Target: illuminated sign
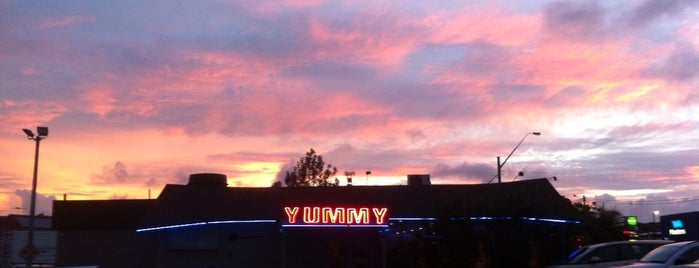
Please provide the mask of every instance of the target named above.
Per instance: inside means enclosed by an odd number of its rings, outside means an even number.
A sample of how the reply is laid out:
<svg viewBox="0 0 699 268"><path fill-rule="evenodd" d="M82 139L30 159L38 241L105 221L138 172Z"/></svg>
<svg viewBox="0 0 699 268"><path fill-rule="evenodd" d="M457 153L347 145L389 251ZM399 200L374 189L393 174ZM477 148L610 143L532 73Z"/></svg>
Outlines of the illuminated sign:
<svg viewBox="0 0 699 268"><path fill-rule="evenodd" d="M286 216L287 224L283 226L288 227L312 227L316 226L321 227L325 226L336 227L346 226L351 227L359 227L363 226L368 227L382 227L386 225L386 220L388 209L384 207L331 207L309 206L300 207L298 206L288 206L283 209Z"/></svg>
<svg viewBox="0 0 699 268"><path fill-rule="evenodd" d="M671 223L673 228L676 229L680 229L684 228L682 220L672 220Z"/></svg>
<svg viewBox="0 0 699 268"><path fill-rule="evenodd" d="M628 216L627 219L627 225L632 226L636 226L638 222L637 221L637 217L635 216Z"/></svg>
<svg viewBox="0 0 699 268"><path fill-rule="evenodd" d="M684 225L682 220L678 219L674 220L671 220L672 229L669 229L669 235L686 235L687 233L685 228L684 230Z"/></svg>
<svg viewBox="0 0 699 268"><path fill-rule="evenodd" d="M684 229L669 229L669 235L684 235L686 234L686 230Z"/></svg>

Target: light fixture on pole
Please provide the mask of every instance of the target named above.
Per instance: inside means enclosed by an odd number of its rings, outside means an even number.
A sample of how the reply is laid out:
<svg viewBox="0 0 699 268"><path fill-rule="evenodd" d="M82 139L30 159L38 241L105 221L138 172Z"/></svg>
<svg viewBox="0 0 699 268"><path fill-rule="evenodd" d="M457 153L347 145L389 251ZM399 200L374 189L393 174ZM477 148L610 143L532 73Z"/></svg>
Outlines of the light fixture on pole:
<svg viewBox="0 0 699 268"><path fill-rule="evenodd" d="M500 160L500 156L497 157L497 171L498 183L501 183L501 170L507 161L515 151L522 143L527 136L531 134L537 136L541 135L541 132L529 132L524 135L524 136L519 142L513 149L511 153L510 153L501 164Z"/></svg>
<svg viewBox="0 0 699 268"><path fill-rule="evenodd" d="M36 142L33 175L31 195L30 203L29 222L29 227L27 239L27 244L25 252L26 267L32 267L32 264L35 253L33 240L34 232L34 227L36 203L36 195L37 181L38 163L39 149L40 141L44 139L48 136L48 127L37 127L37 134L35 135L31 130L27 129L21 129L26 134L28 139Z"/></svg>
<svg viewBox="0 0 699 268"><path fill-rule="evenodd" d="M656 218L660 213L660 211L659 210L655 210L653 211L652 212L652 223L655 223L656 222Z"/></svg>

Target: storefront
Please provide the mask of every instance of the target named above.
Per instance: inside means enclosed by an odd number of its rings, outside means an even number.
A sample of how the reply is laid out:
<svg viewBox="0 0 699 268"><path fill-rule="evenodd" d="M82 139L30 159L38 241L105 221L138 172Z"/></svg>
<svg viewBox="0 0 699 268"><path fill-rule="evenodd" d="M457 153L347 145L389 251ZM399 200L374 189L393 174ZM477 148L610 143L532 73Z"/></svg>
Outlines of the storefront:
<svg viewBox="0 0 699 268"><path fill-rule="evenodd" d="M260 188L226 187L226 176L215 174L193 174L188 185L167 185L157 199L148 204L148 209L133 230L146 253L147 262L139 267L440 267L451 266L468 267L482 264L486 267L522 267L531 264L542 268L550 261L569 251L568 229L577 223L574 210L569 201L561 197L546 179L497 184L466 185L367 186L290 188L286 187ZM60 223L61 207L68 210L69 204L57 200L54 216ZM108 268L109 264L97 263Z"/></svg>
<svg viewBox="0 0 699 268"><path fill-rule="evenodd" d="M699 240L699 212L687 212L689 213L674 214L661 216L661 224L664 236L671 240L678 241L682 241Z"/></svg>

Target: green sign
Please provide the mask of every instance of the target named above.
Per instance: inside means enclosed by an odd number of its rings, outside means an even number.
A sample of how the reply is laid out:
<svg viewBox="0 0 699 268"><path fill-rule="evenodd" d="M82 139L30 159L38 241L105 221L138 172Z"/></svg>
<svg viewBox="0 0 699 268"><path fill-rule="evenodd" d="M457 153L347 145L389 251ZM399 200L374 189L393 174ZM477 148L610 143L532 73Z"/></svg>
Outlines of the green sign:
<svg viewBox="0 0 699 268"><path fill-rule="evenodd" d="M628 216L627 219L627 225L632 226L636 226L638 222L637 221L637 217L635 216Z"/></svg>

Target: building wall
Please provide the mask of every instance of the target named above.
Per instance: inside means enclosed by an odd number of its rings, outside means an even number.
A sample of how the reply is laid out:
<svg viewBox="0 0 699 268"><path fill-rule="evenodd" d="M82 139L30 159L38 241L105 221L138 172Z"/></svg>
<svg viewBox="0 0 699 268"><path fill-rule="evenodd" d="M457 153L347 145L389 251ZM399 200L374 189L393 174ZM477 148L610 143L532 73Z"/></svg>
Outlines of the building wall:
<svg viewBox="0 0 699 268"><path fill-rule="evenodd" d="M4 231L0 233L0 267L11 267L15 264L25 264L26 261L21 254L21 252L27 245L27 231ZM33 264L54 265L56 258L56 232L52 231L35 231L33 245L38 250L38 254L33 260Z"/></svg>
<svg viewBox="0 0 699 268"><path fill-rule="evenodd" d="M153 243L151 237L136 233L134 230L64 230L59 232L57 239L58 246L56 260L56 266L81 266L98 265L102 268L121 268L125 267L138 268L149 268L153 267Z"/></svg>
<svg viewBox="0 0 699 268"><path fill-rule="evenodd" d="M574 248L565 248L567 224L556 225L507 220L475 222L471 221L450 221L423 220L410 222L398 221L389 223L388 227L354 228L344 227L284 227L274 223L205 225L172 228L143 232L155 239L155 267L164 268L262 267L364 267L369 268L392 267L544 267L565 256Z"/></svg>
<svg viewBox="0 0 699 268"><path fill-rule="evenodd" d="M276 224L232 224L225 225L177 228L146 233L155 239L155 267L170 268L200 268L223 267L282 267L282 237Z"/></svg>
<svg viewBox="0 0 699 268"><path fill-rule="evenodd" d="M663 231L663 235L669 239L676 241L682 241L699 240L699 212L689 212L691 213L686 213L667 215L661 216L661 223Z"/></svg>

